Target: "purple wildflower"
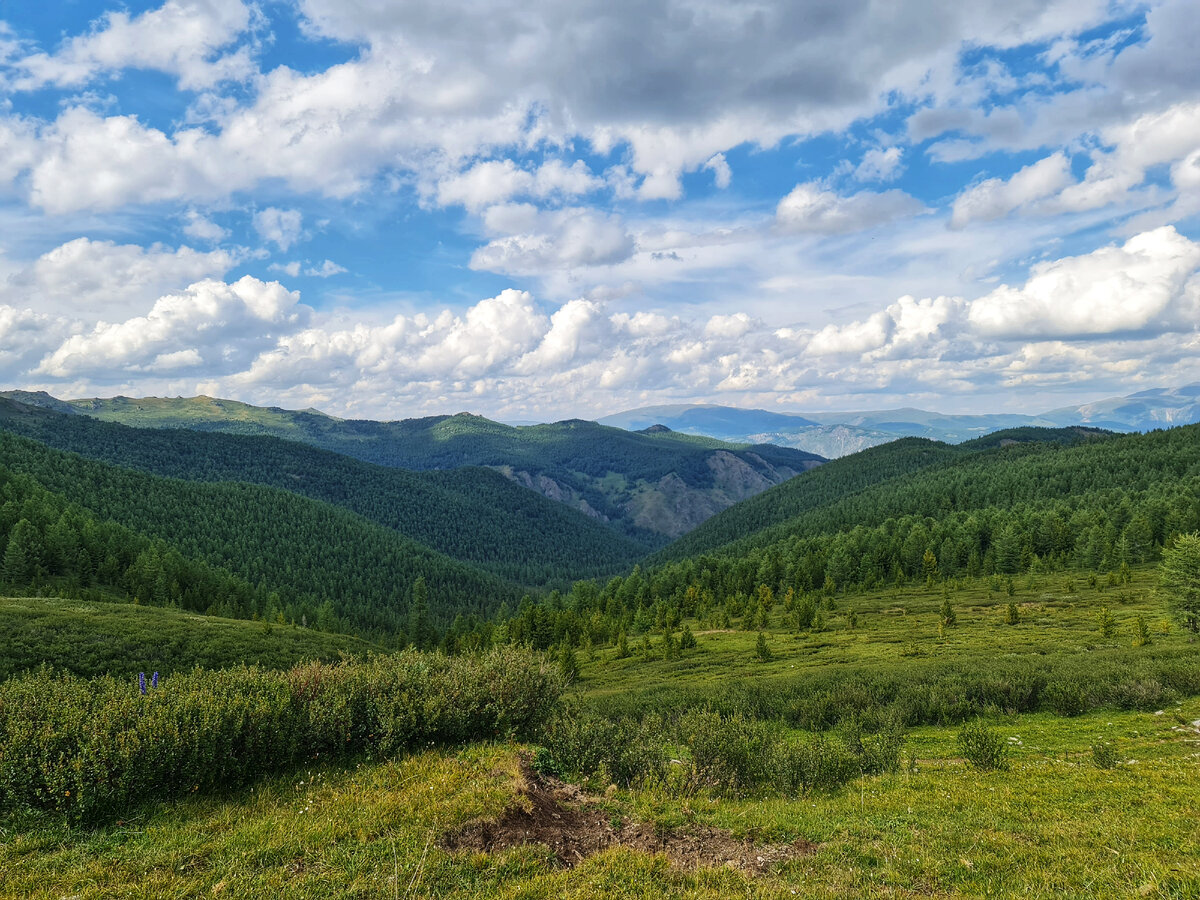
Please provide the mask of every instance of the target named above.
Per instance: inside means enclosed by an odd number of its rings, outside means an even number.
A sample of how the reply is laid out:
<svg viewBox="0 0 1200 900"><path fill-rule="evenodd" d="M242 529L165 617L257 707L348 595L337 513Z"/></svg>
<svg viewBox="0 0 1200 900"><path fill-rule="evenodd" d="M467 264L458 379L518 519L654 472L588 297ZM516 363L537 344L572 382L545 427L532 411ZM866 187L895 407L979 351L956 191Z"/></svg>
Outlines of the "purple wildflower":
<svg viewBox="0 0 1200 900"><path fill-rule="evenodd" d="M143 696L147 693L146 677L144 672L140 672L138 678L140 691Z"/></svg>
<svg viewBox="0 0 1200 900"><path fill-rule="evenodd" d="M156 689L158 687L159 677L159 673L156 671L152 674L151 687Z"/></svg>

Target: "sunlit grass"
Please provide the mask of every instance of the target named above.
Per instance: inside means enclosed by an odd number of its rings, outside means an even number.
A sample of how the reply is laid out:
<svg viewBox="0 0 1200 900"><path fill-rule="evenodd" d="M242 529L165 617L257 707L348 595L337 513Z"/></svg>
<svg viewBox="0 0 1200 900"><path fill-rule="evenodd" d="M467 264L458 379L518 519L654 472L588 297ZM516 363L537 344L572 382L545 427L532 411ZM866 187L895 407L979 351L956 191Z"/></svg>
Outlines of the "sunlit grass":
<svg viewBox="0 0 1200 900"><path fill-rule="evenodd" d="M560 870L547 849L533 846L496 854L452 854L438 848L440 835L473 819L497 815L513 798L519 781L515 746L476 746L457 752L430 752L350 769L302 770L226 798L198 799L147 808L125 823L89 832L46 823L7 831L0 852L0 888L5 896L38 898L263 897L793 897L1014 896L1042 897L1195 896L1200 889L1200 824L1194 815L1200 732L1189 723L1200 718L1200 701L1191 700L1161 713L1098 713L1070 720L1042 714L1019 717L998 726L1012 742L1010 770L980 774L957 759L952 729L918 729L911 740L919 758L916 772L865 778L836 793L794 799L726 800L699 794L683 797L659 790L622 792L614 802L632 818L684 827L691 822L715 825L762 842L804 838L818 843L818 850L760 879L722 868L685 872L671 868L664 858L615 849L591 858L574 870ZM1123 762L1105 772L1091 764L1090 745L1100 738L1116 741Z"/></svg>
<svg viewBox="0 0 1200 900"><path fill-rule="evenodd" d="M759 878L721 866L689 872L672 868L664 857L613 848L565 871L545 847L529 846L490 855L442 851L440 836L477 818L494 816L515 799L520 781L517 745L477 745L457 751L427 751L391 761L296 771L224 797L195 797L131 810L128 820L93 830L75 830L51 818L11 819L0 825L0 896L39 898L295 897L300 898L719 898L1200 897L1200 819L1196 815L1200 749L1200 698L1187 698L1142 712L1103 709L1071 718L1042 713L988 718L1007 746L1008 769L984 774L960 759L955 727L918 727L909 732L900 773L858 778L835 792L736 799L657 785L618 793L607 801L621 815L669 829L708 824L759 842L813 841L818 849ZM1178 627L1161 628L1167 609L1149 569L1135 572L1134 584L1098 589L1076 574L1072 593L1062 575L1015 583L1023 621L1014 626L1003 624L1009 595L981 580L950 592L958 623L938 631L941 586L839 596L821 634L780 628L778 606L770 640L775 659L758 663L753 631L697 629L700 648L680 660L613 659L610 648L583 662L582 694L585 699L750 679L775 679L861 666L901 672L921 660L970 662L1008 656L1077 660L1105 648L1129 648L1135 616L1151 624L1151 642L1137 653L1200 653ZM1113 745L1118 762L1111 770L1096 767L1091 748L1100 743ZM1102 637L1097 614L1106 605L1119 623L1113 637ZM858 627L848 629L845 612L852 605L858 614Z"/></svg>

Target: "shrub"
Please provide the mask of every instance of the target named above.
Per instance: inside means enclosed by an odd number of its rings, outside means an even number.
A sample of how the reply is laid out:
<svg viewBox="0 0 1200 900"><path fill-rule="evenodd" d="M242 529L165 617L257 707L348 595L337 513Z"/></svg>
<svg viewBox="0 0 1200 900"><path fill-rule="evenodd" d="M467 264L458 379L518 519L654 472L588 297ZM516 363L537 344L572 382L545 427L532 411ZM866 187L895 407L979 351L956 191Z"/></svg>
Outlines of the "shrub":
<svg viewBox="0 0 1200 900"><path fill-rule="evenodd" d="M997 732L989 727L982 720L976 719L964 724L958 734L958 746L963 757L974 767L984 771L1001 770L1007 768L1007 744Z"/></svg>
<svg viewBox="0 0 1200 900"><path fill-rule="evenodd" d="M336 758L361 752L388 755L420 745L535 733L556 706L563 686L557 674L531 653L503 647L477 657L448 657L410 652L336 664L311 663L281 673L246 667L217 671L200 670L166 679L142 696L136 681L106 677L87 679L41 670L0 683L0 808L36 808L56 811L77 822L94 822L126 813L132 805L151 798L166 798L196 791L234 787L313 758Z"/></svg>
<svg viewBox="0 0 1200 900"><path fill-rule="evenodd" d="M1115 768L1118 761L1116 749L1112 743L1108 742L1099 742L1092 745L1092 757L1094 765L1099 769L1108 770Z"/></svg>
<svg viewBox="0 0 1200 900"><path fill-rule="evenodd" d="M1090 701L1086 687L1080 683L1063 679L1051 682L1042 694L1046 703L1057 715L1071 717L1081 715L1090 707Z"/></svg>
<svg viewBox="0 0 1200 900"><path fill-rule="evenodd" d="M690 712L681 717L678 728L679 739L689 749L698 782L735 795L744 794L773 781L774 746L778 741L778 728L767 723L746 718L739 714L725 717L708 710Z"/></svg>

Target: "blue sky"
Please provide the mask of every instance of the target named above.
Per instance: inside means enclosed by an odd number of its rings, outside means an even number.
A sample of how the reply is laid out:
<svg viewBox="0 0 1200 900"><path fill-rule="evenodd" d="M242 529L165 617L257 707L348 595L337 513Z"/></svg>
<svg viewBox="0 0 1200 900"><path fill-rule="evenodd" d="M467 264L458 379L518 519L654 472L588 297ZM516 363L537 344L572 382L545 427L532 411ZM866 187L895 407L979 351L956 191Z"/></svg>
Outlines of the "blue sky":
<svg viewBox="0 0 1200 900"><path fill-rule="evenodd" d="M0 383L68 396L204 394L376 418L468 410L515 420L597 416L648 403L703 401L798 412L911 405L955 411L1034 410L1200 379L1200 22L1191 2L829 2L429 0L186 0L31 4L0 0Z"/></svg>

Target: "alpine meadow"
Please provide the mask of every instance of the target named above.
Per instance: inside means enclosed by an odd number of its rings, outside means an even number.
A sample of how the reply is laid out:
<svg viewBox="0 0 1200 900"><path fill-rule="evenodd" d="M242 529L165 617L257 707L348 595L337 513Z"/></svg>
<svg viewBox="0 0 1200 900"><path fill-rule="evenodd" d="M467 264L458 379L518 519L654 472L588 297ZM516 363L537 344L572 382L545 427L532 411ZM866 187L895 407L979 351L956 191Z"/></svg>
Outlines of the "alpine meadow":
<svg viewBox="0 0 1200 900"><path fill-rule="evenodd" d="M1200 17L1189 0L908 0L868 6L808 0L660 0L639 4L450 0L347 4L328 0L81 0L67 4L0 4L0 900L164 900L202 897L406 900L1143 898L1200 899L1200 61Z"/></svg>

